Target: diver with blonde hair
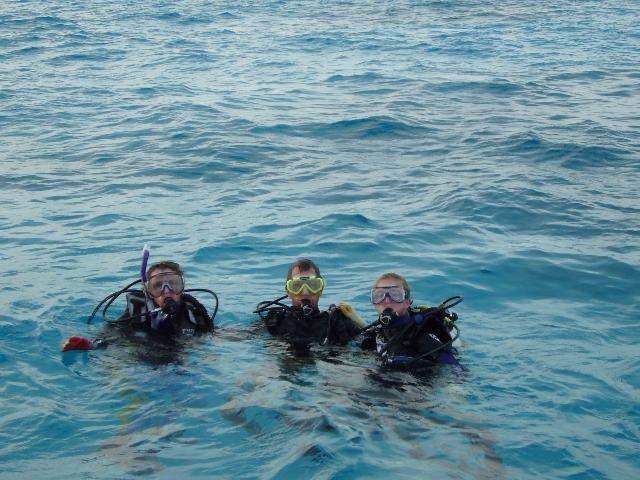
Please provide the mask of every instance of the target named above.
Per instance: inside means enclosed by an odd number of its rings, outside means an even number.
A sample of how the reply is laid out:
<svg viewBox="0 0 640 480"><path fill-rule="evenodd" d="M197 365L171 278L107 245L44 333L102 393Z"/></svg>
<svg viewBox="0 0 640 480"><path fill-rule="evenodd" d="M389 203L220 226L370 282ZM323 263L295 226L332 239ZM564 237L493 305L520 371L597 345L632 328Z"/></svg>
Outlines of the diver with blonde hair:
<svg viewBox="0 0 640 480"><path fill-rule="evenodd" d="M392 272L382 275L375 281L370 292L370 300L378 313L378 319L370 326L365 329L362 347L369 349L375 349L384 366L391 367L407 368L444 363L457 363L456 350L452 345L460 334L455 322L459 316L448 309L458 304L464 299L460 296L455 296L446 300L436 307L429 307L422 305L412 307L413 300L410 286L404 277ZM450 335L455 331L455 336Z"/></svg>

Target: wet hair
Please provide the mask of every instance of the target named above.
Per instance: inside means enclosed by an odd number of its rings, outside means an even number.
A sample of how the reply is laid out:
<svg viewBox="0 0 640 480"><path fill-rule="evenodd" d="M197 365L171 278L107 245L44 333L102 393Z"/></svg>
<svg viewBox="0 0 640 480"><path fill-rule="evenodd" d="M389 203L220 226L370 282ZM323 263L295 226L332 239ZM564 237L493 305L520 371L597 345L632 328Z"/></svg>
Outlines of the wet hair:
<svg viewBox="0 0 640 480"><path fill-rule="evenodd" d="M404 277L396 273L391 272L387 272L379 276L377 280L374 283L373 287L375 288L381 280L386 279L393 279L398 281L402 283L402 286L405 292L405 298L410 300L411 296L411 290L410 286L407 281Z"/></svg>
<svg viewBox="0 0 640 480"><path fill-rule="evenodd" d="M321 276L320 270L316 264L310 259L303 258L297 260L290 265L288 271L287 276L287 280L292 278L292 271L297 267L300 271L309 270L313 270L316 272L316 276Z"/></svg>
<svg viewBox="0 0 640 480"><path fill-rule="evenodd" d="M175 272L184 277L184 273L181 268L179 264L176 262L166 260L155 263L148 267L147 274L147 278L151 277L151 272L155 270L170 270Z"/></svg>

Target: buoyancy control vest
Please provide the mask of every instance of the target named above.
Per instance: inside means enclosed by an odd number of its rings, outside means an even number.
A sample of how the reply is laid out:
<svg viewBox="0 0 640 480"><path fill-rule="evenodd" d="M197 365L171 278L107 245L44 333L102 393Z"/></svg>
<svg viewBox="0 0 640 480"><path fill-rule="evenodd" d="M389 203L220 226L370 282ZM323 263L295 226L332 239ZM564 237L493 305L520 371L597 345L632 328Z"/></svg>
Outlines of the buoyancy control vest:
<svg viewBox="0 0 640 480"><path fill-rule="evenodd" d="M312 343L340 345L344 345L360 332L362 325L357 320L357 315L348 304L333 305L326 311L319 310L317 306L308 305L300 306L289 306L281 304L276 308L272 307L261 309L259 304L256 311L262 319L267 329L271 334L280 336L296 347L306 347Z"/></svg>
<svg viewBox="0 0 640 480"><path fill-rule="evenodd" d="M381 321L375 332L375 349L385 366L394 367L404 367L442 363L458 363L454 356L455 350L452 345L454 339L451 335L457 315L437 307L419 306L408 310L407 314L400 317L391 317L385 321Z"/></svg>
<svg viewBox="0 0 640 480"><path fill-rule="evenodd" d="M166 306L159 312L154 313L160 317L157 328L152 328L149 317L149 313L144 293L139 290L126 292L127 305L125 311L113 324L117 325L119 329L152 331L166 335L195 335L213 330L214 325L205 308L196 298L186 293L181 294L181 302Z"/></svg>

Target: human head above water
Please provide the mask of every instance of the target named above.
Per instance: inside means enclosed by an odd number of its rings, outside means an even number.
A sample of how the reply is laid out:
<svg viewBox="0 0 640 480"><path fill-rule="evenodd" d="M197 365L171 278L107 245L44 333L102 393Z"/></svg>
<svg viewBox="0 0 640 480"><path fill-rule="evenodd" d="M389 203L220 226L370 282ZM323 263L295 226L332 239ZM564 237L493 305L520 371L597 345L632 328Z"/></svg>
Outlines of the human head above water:
<svg viewBox="0 0 640 480"><path fill-rule="evenodd" d="M172 299L175 303L180 303L182 298L182 293L184 289L183 271L177 262L169 261L160 261L149 266L147 273L147 288L156 306L162 307L168 299Z"/></svg>
<svg viewBox="0 0 640 480"><path fill-rule="evenodd" d="M317 306L322 293L322 289L314 294L308 287L304 287L299 293L292 292L286 287L290 280L302 277L321 277L320 269L312 260L304 258L294 261L289 267L287 275L287 282L285 285L285 290L291 301L293 306L301 306L304 300L312 305ZM324 287L324 283L322 280L322 288Z"/></svg>
<svg viewBox="0 0 640 480"><path fill-rule="evenodd" d="M381 275L373 284L372 291L379 289L378 292L385 295L382 301L374 304L376 311L380 314L389 307L399 316L406 314L412 302L411 295L411 290L410 286L405 278L397 273L388 272ZM404 298L399 302L394 301L391 297L390 293L391 287L400 287L404 292Z"/></svg>

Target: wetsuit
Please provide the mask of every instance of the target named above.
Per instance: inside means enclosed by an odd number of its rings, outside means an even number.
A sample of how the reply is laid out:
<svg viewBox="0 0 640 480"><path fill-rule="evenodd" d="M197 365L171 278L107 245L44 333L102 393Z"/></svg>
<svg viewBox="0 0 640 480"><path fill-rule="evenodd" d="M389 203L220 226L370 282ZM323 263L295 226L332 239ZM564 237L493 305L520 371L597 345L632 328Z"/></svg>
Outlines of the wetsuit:
<svg viewBox="0 0 640 480"><path fill-rule="evenodd" d="M127 292L127 308L118 319L107 324L110 331L115 329L126 336L133 335L139 332L145 332L152 336L158 337L175 338L181 336L194 336L213 330L213 323L204 306L191 295L183 293L181 302L165 304L163 311L155 313L160 320L154 329L151 320L144 314L148 311L143 291Z"/></svg>
<svg viewBox="0 0 640 480"><path fill-rule="evenodd" d="M326 311L321 311L316 307L308 305L303 307L288 307L269 310L262 318L269 332L286 340L293 346L297 348L306 348L312 343L339 345L344 345L360 332L360 328L349 318L342 313L341 309L333 305Z"/></svg>
<svg viewBox="0 0 640 480"><path fill-rule="evenodd" d="M379 317L380 324L366 335L362 344L363 348L375 349L385 366L394 367L404 367L434 364L439 363L458 363L454 356L455 350L451 345L452 341L451 333L453 322L458 318L456 314L434 308L419 307L409 309L407 313L400 317L390 315L385 317L384 313Z"/></svg>

